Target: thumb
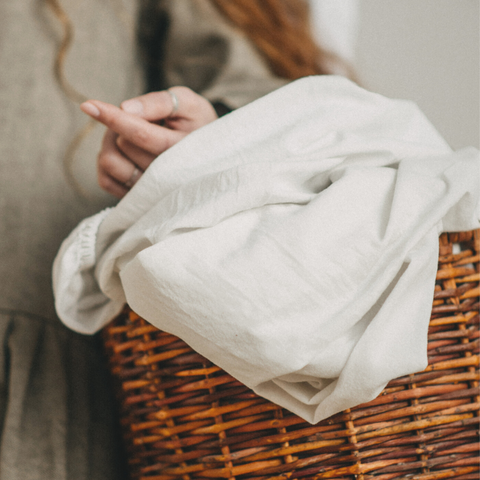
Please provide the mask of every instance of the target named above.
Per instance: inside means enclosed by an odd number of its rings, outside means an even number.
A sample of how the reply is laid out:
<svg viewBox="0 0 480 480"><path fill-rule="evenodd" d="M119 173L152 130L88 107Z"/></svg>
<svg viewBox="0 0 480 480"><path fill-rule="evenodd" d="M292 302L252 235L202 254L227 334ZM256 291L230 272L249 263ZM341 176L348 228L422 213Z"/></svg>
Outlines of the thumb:
<svg viewBox="0 0 480 480"><path fill-rule="evenodd" d="M216 112L210 102L187 87L177 86L163 91L153 92L124 101L121 105L121 109L127 112L138 116L148 121L153 122L166 119L173 120L185 120L189 122L204 124L217 118ZM191 127L186 129L191 131Z"/></svg>
<svg viewBox="0 0 480 480"><path fill-rule="evenodd" d="M172 87L171 89L148 93L125 101L121 103L121 108L125 111L139 116L148 121L156 121L168 118L187 118L195 101L192 97L198 95L186 87Z"/></svg>

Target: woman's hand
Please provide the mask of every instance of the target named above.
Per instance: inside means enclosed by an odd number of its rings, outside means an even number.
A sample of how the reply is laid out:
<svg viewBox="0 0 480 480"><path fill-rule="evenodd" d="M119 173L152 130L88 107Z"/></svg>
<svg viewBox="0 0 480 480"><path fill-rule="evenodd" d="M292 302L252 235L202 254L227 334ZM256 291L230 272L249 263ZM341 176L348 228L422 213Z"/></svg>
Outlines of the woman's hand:
<svg viewBox="0 0 480 480"><path fill-rule="evenodd" d="M90 100L80 105L83 111L108 127L103 140L97 163L99 184L101 188L119 198L123 197L139 178L155 158L194 130L216 119L217 115L209 101L186 87L173 87L166 91L154 92L122 102L121 108L96 100Z"/></svg>

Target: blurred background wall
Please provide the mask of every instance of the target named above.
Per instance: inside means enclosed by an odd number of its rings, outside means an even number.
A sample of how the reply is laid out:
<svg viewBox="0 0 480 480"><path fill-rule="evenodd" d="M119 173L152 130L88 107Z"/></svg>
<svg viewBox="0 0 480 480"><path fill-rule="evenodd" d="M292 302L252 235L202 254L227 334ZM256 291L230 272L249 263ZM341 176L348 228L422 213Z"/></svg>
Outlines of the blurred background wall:
<svg viewBox="0 0 480 480"><path fill-rule="evenodd" d="M360 82L366 88L393 98L403 98L415 101L452 147L456 149L471 145L480 148L479 102L480 80L479 75L480 43L479 0L310 0L318 38L354 64Z"/></svg>

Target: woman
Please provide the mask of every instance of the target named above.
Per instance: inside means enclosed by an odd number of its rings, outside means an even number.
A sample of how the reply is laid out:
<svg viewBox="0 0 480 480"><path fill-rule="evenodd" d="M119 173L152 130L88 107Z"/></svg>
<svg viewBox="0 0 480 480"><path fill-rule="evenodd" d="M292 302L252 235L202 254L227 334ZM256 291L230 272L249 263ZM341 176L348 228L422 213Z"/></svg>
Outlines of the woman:
<svg viewBox="0 0 480 480"><path fill-rule="evenodd" d="M158 92L121 104L125 112L142 116L150 122L160 122L168 116L168 130L134 120L130 127L158 134L158 143L147 152L135 149L122 138L117 138L120 132L111 130L105 135L98 163L99 184L103 189L120 198L125 194L153 159L188 133L235 108L242 106L285 84L289 80L316 74L327 74L340 69L351 78L352 73L338 57L319 48L310 35L308 10L306 3L280 0L267 3L253 0L245 0L233 3L225 0L197 2L178 2L174 3L151 1L149 9L164 11L160 18L170 18L170 36L165 43L165 50L155 50L147 63L148 90L158 90L174 85L185 85L202 94L204 99L184 89L169 90L170 95ZM100 109L107 108L109 117L116 115L126 119L122 131L127 127L127 115L98 102L81 105L84 112L99 120ZM156 33L165 31L165 24L152 29L151 18L147 14L140 43L154 46ZM214 19L213 23L203 22L202 28L196 29L199 15L202 19ZM160 63L165 67L163 76L154 66ZM142 108L149 104L149 111L146 117ZM132 161L132 155L140 158L139 162ZM223 61L222 70L214 67ZM252 43L244 42L247 35ZM193 60L192 51L196 56Z"/></svg>
<svg viewBox="0 0 480 480"><path fill-rule="evenodd" d="M299 52L312 52L303 11L284 10L285 5L293 8L298 2L272 2L267 11L262 1L236 2L198 0L109 2L64 0L45 0L37 4L26 0L7 0L0 3L0 28L2 39L0 50L0 161L1 256L0 269L0 430L0 477L4 480L52 480L119 479L124 473L108 380L97 338L83 337L65 329L55 316L50 281L51 264L62 240L79 220L112 203L112 197L104 195L96 186L94 161L101 132L96 130L65 155L71 140L84 124L83 117L71 99L82 100L78 92L116 104L127 98L135 97L145 89L160 89L175 85L185 85L202 94L220 109L238 107L282 85L294 74L320 73L316 56L306 62L318 66L311 70L295 67L305 62ZM127 27L132 18L138 17L140 21L139 45L143 53L144 65L136 65L136 51ZM76 40L65 57L72 25L76 28ZM298 26L289 29L285 18L299 18ZM61 84L55 81L52 66L58 51L56 75ZM110 176L120 188L127 179ZM263 58L269 58L272 66L267 66ZM114 10L122 4L127 10ZM126 190L117 190L110 193L120 194ZM277 41L284 31L284 41Z"/></svg>

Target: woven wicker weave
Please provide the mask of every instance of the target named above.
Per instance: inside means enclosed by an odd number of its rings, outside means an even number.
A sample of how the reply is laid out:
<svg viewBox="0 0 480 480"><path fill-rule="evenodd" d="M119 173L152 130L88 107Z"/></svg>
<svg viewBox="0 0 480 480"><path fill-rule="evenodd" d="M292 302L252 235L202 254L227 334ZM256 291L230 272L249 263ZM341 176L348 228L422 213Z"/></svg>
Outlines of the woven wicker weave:
<svg viewBox="0 0 480 480"><path fill-rule="evenodd" d="M389 480L403 478L428 480L452 478L463 480L479 478L478 425L479 420L478 351L480 231L457 234L442 235L440 239L440 259L429 333L429 366L423 372L393 380L378 398L371 402L341 413L313 426L285 410L261 398L220 369L193 351L178 338L158 330L127 309L104 330L104 342L112 372L117 382L124 436L132 478L150 480L229 478L234 479L330 479ZM454 253L451 246L461 241L462 253Z"/></svg>

